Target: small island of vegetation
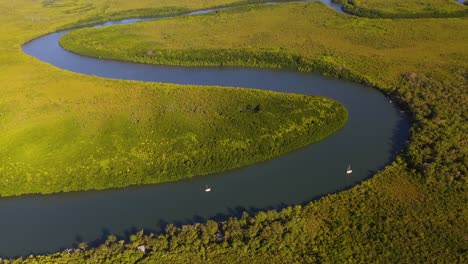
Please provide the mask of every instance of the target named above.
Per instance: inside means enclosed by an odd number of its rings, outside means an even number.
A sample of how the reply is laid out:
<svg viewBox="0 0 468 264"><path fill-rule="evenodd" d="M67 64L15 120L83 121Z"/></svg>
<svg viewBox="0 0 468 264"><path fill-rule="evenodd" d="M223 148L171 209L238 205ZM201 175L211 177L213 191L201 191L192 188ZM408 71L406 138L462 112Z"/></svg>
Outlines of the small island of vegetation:
<svg viewBox="0 0 468 264"><path fill-rule="evenodd" d="M347 117L346 109L337 102L326 98L241 89L192 87L188 86L120 83L118 96L108 96L100 101L95 98L83 99L79 102L66 103L68 111L74 113L62 119L51 118L23 128L10 129L0 137L0 170L2 174L0 181L0 196L18 195L28 193L48 193L122 187L138 184L160 183L232 169L268 159L323 139L338 130L345 124ZM85 104L87 110L79 114Z"/></svg>

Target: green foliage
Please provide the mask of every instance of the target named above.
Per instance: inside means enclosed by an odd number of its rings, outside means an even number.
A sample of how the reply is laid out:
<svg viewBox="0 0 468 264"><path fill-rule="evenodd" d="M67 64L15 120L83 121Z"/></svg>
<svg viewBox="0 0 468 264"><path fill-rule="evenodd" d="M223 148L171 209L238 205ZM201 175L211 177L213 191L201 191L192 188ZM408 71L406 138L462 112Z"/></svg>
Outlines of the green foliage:
<svg viewBox="0 0 468 264"><path fill-rule="evenodd" d="M242 89L187 87L171 85L144 85L148 88L139 91L123 92L121 96L138 100L126 106L133 109L126 114L114 114L94 125L76 116L66 121L54 122L9 131L1 137L0 164L0 196L7 196L28 193L46 193L122 187L137 184L159 183L231 169L262 161L323 139L341 128L347 119L346 109L337 102L324 98ZM92 133L86 132L89 126L95 126ZM114 104L114 98L108 98L108 105Z"/></svg>

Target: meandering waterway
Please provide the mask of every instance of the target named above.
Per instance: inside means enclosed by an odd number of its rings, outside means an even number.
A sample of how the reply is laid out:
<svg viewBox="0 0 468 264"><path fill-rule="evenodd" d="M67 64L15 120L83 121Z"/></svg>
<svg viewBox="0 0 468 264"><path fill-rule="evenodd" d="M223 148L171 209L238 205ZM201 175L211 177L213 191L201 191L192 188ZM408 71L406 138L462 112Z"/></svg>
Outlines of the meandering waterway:
<svg viewBox="0 0 468 264"><path fill-rule="evenodd" d="M78 73L118 79L186 84L246 87L284 92L326 96L342 103L349 110L349 120L342 130L321 142L266 162L219 174L194 178L178 182L113 190L68 193L51 195L35 195L0 199L0 256L13 256L51 252L74 246L81 241L89 242L105 237L110 233L123 237L134 231L141 229L157 231L167 223L184 224L239 215L243 210L252 211L306 203L322 196L349 188L363 181L388 164L403 147L409 135L409 122L407 117L381 93L375 89L346 81L326 78L316 74L266 69L188 67L157 66L104 60L80 56L63 50L58 44L59 38L68 32L64 31L43 36L24 45L24 52L44 62L60 68ZM109 22L98 26L138 22L143 19L130 19L117 22ZM353 173L350 177L345 172L348 164L352 164ZM204 185L209 185L213 190L209 193L204 192ZM192 15L205 13L210 11L196 11Z"/></svg>

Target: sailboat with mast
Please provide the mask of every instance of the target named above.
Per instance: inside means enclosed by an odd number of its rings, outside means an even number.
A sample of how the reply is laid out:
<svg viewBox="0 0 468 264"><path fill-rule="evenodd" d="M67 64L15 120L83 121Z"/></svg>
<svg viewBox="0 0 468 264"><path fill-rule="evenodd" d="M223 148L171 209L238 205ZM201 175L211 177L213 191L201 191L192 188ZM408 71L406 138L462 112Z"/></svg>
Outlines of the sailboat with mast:
<svg viewBox="0 0 468 264"><path fill-rule="evenodd" d="M348 175L352 174L352 171L350 163L347 168L346 172Z"/></svg>

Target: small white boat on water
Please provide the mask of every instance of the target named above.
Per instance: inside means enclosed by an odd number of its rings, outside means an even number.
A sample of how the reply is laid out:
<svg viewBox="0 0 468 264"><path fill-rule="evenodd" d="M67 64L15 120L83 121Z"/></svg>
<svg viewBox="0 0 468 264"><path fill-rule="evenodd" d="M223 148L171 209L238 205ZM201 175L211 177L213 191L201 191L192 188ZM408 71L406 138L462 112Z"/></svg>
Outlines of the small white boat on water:
<svg viewBox="0 0 468 264"><path fill-rule="evenodd" d="M210 192L211 190L211 188L207 186L205 186L205 192Z"/></svg>
<svg viewBox="0 0 468 264"><path fill-rule="evenodd" d="M348 175L352 173L352 170L350 165L348 165L348 167L346 171L346 172Z"/></svg>

